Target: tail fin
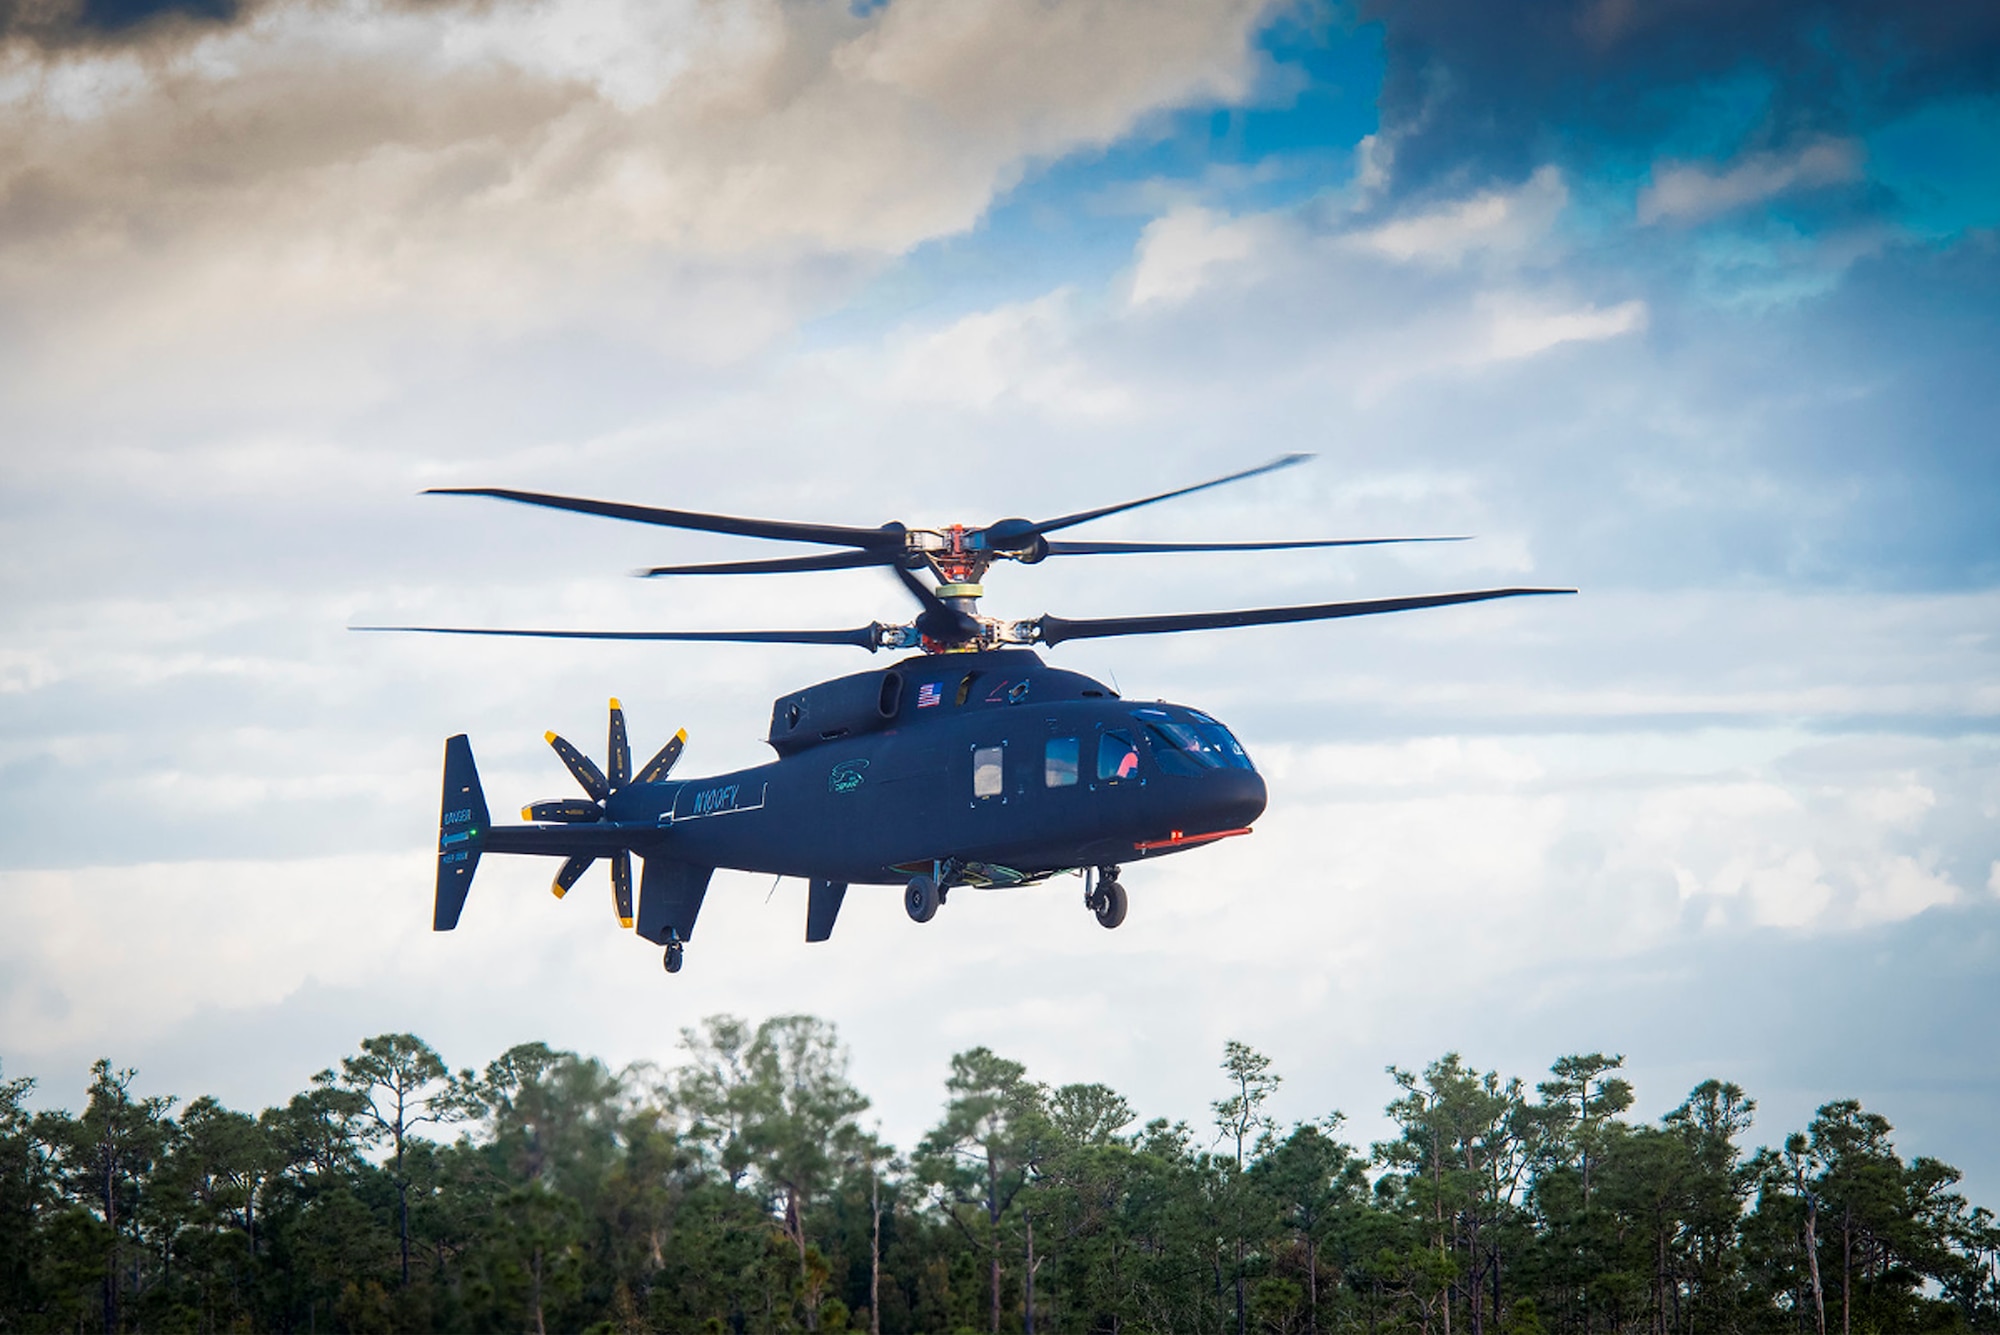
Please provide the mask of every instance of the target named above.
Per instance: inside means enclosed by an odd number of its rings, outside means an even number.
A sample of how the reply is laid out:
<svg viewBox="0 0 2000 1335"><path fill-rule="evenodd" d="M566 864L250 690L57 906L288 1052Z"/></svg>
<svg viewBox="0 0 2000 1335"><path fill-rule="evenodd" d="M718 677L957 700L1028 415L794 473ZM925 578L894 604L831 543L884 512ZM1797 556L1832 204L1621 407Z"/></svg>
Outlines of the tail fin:
<svg viewBox="0 0 2000 1335"><path fill-rule="evenodd" d="M459 734L446 740L434 920L435 931L448 931L456 928L491 824L467 735Z"/></svg>

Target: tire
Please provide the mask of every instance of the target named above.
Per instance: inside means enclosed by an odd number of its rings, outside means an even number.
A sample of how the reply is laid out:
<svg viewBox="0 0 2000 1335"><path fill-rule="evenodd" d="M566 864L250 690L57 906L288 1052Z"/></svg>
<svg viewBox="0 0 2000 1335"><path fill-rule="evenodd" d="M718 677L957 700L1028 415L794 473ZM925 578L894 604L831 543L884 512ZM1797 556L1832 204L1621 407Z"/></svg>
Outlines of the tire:
<svg viewBox="0 0 2000 1335"><path fill-rule="evenodd" d="M663 967L667 973L677 973L681 970L683 962L683 950L681 944L676 942L666 947L663 959Z"/></svg>
<svg viewBox="0 0 2000 1335"><path fill-rule="evenodd" d="M1121 884L1115 881L1108 881L1100 886L1095 897L1094 911L1100 925L1107 929L1114 929L1124 921L1127 910L1127 895Z"/></svg>
<svg viewBox="0 0 2000 1335"><path fill-rule="evenodd" d="M934 916L941 901L937 885L933 879L927 875L919 874L911 878L906 888L905 899L906 911L912 920L920 923L927 922Z"/></svg>

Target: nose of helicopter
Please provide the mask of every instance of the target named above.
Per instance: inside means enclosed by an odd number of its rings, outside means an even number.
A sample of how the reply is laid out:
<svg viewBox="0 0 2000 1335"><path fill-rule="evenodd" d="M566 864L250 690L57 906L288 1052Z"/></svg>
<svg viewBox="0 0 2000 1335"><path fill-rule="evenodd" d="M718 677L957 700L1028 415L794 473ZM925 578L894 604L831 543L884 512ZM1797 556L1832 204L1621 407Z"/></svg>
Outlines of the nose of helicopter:
<svg viewBox="0 0 2000 1335"><path fill-rule="evenodd" d="M1243 829L1261 815L1267 805L1267 790L1263 779L1254 770L1229 768L1212 771L1204 776L1189 798L1196 809L1188 818L1188 828L1209 831Z"/></svg>

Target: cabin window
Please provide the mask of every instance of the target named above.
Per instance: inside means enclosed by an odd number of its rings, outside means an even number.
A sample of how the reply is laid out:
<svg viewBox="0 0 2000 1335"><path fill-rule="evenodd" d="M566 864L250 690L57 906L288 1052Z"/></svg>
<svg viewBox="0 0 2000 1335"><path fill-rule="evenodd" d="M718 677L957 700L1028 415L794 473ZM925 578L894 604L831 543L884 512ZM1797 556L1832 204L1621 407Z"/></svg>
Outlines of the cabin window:
<svg viewBox="0 0 2000 1335"><path fill-rule="evenodd" d="M1079 739L1074 737L1054 737L1047 740L1045 755L1045 785L1050 788L1073 786L1078 783L1080 746Z"/></svg>
<svg viewBox="0 0 2000 1335"><path fill-rule="evenodd" d="M1100 735L1098 745L1097 776L1100 781L1115 782L1134 776L1138 768L1138 757L1136 748L1129 734L1119 730L1107 730Z"/></svg>
<svg viewBox="0 0 2000 1335"><path fill-rule="evenodd" d="M973 748L973 789L975 798L988 798L1001 796L1004 791L1004 746L985 746Z"/></svg>

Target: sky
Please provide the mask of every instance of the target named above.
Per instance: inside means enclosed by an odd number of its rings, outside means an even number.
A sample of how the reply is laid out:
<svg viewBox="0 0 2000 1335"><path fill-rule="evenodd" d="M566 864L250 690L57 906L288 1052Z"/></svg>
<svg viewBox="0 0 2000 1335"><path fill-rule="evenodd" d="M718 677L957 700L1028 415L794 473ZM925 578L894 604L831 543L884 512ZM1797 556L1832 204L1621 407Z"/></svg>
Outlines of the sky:
<svg viewBox="0 0 2000 1335"><path fill-rule="evenodd" d="M462 1067L534 1038L622 1063L674 1061L678 1031L709 1014L815 1013L837 1023L884 1132L907 1146L937 1117L949 1054L983 1043L1052 1083L1102 1079L1147 1114L1205 1122L1228 1038L1274 1058L1283 1119L1346 1111L1356 1141L1382 1136L1388 1076L1449 1052L1531 1082L1565 1052L1622 1052L1648 1118L1714 1075L1760 1101L1753 1143L1775 1143L1827 1100L1856 1096L2000 1206L2000 711L2000 9L1975 3L1485 0L767 3L762 0L0 0L0 1071L73 1108L96 1056L139 1068L139 1089L263 1107L381 1031L416 1031ZM915 610L882 571L684 582L630 579L634 566L773 555L756 544L418 492L429 486L510 486L776 518L927 525L1059 514L1217 475L1300 450L1311 465L1104 521L1075 535L1152 541L1472 534L1471 542L1269 556L1098 557L995 570L984 609L1006 617L1115 615L1542 584L1581 594L1326 624L1062 645L1050 661L1229 721L1271 787L1255 836L1128 871L1129 920L1104 933L1071 882L956 898L928 925L908 922L894 889L854 891L828 944L803 943L804 885L719 872L682 974L616 926L600 870L558 904L539 860L487 858L458 931L429 931L440 741L470 733L494 809L571 792L543 729L598 747L607 696L622 697L641 754L686 726L685 775L758 763L771 697L870 664L852 649L401 639L348 632L378 622L628 629L854 625Z"/></svg>

